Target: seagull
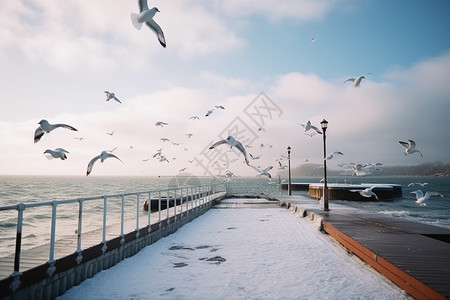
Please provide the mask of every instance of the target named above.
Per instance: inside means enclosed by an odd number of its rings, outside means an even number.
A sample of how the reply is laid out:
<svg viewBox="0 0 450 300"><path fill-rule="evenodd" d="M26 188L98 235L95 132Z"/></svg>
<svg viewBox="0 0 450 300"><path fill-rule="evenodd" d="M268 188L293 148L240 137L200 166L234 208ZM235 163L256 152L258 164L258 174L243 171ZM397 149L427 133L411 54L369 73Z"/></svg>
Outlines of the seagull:
<svg viewBox="0 0 450 300"><path fill-rule="evenodd" d="M317 39L318 38L312 38L309 42L310 44L314 43Z"/></svg>
<svg viewBox="0 0 450 300"><path fill-rule="evenodd" d="M74 139L79 139L77 140L81 141L85 138L81 137L74 137Z"/></svg>
<svg viewBox="0 0 450 300"><path fill-rule="evenodd" d="M305 128L305 132L307 132L312 129L312 131L313 129L316 133L321 134L323 133L315 126L311 124L310 120L308 120L306 124L299 124Z"/></svg>
<svg viewBox="0 0 450 300"><path fill-rule="evenodd" d="M113 131L109 133L110 132L105 133L112 136L114 133L114 131Z"/></svg>
<svg viewBox="0 0 450 300"><path fill-rule="evenodd" d="M94 164L99 158L102 164L106 158L112 157L117 159L122 162L117 156L113 154L106 151L102 151L101 154L95 157L88 163L86 176L88 176L91 172Z"/></svg>
<svg viewBox="0 0 450 300"><path fill-rule="evenodd" d="M270 179L272 178L270 173L268 173L273 167L274 166L270 166L262 170L261 170L256 167L252 166L250 166L254 169L260 174L256 175L259 177L262 176L266 176Z"/></svg>
<svg viewBox="0 0 450 300"><path fill-rule="evenodd" d="M159 126L163 127L164 125L168 125L168 123L160 121L159 121L155 123L155 126Z"/></svg>
<svg viewBox="0 0 450 300"><path fill-rule="evenodd" d="M232 136L228 136L226 139L219 141L210 146L209 149L212 149L222 144L228 144L232 148L233 146L237 148L244 156L246 164L249 165L249 163L246 151L242 144L233 137Z"/></svg>
<svg viewBox="0 0 450 300"><path fill-rule="evenodd" d="M196 120L195 119L199 120L199 117L197 116L193 116L188 119L192 120Z"/></svg>
<svg viewBox="0 0 450 300"><path fill-rule="evenodd" d="M426 206L426 203L422 203L425 201L429 199L430 197L435 196L443 197L444 196L440 193L431 191L427 191L424 196L423 193L421 190L417 190L412 192L411 193L416 195L416 199L415 203L420 205L422 206Z"/></svg>
<svg viewBox="0 0 450 300"><path fill-rule="evenodd" d="M379 199L377 195L372 191L375 186L371 186L363 190L350 190L350 192L359 192L361 196L365 197L370 198L373 196L379 201Z"/></svg>
<svg viewBox="0 0 450 300"><path fill-rule="evenodd" d="M79 131L73 127L69 125L63 124L50 124L47 120L43 119L37 124L41 125L35 130L34 139L34 143L37 143L42 137L45 133L48 133L57 128L60 127L72 130L73 131Z"/></svg>
<svg viewBox="0 0 450 300"><path fill-rule="evenodd" d="M327 157L323 160L329 160L333 158L337 155L343 155L343 153L339 151L336 151L332 153L326 156Z"/></svg>
<svg viewBox="0 0 450 300"><path fill-rule="evenodd" d="M187 133L186 135L188 139L192 137L194 135L190 133Z"/></svg>
<svg viewBox="0 0 450 300"><path fill-rule="evenodd" d="M423 186L428 185L428 183L424 183L414 182L413 183L409 183L408 186L409 187L417 185L420 185L421 187L425 187Z"/></svg>
<svg viewBox="0 0 450 300"><path fill-rule="evenodd" d="M205 113L205 117L207 117L211 115L214 110L213 108L212 110L208 110L206 114Z"/></svg>
<svg viewBox="0 0 450 300"><path fill-rule="evenodd" d="M107 91L104 91L106 95L106 101L108 101L112 99L118 101L116 102L122 103L115 95L115 93Z"/></svg>
<svg viewBox="0 0 450 300"><path fill-rule="evenodd" d="M155 32L160 43L165 49L166 43L165 39L164 34L161 28L153 19L156 13L156 12L160 12L158 8L154 7L151 9L148 8L147 0L139 0L138 2L140 10L139 14L135 13L131 13L131 20L136 29L140 30L142 28L142 24L145 22L150 29Z"/></svg>
<svg viewBox="0 0 450 300"><path fill-rule="evenodd" d="M57 148L53 150L49 149L45 150L44 154L49 154L51 155L47 157L50 159L55 158L59 158L62 160L68 159L65 153L69 153L68 151L62 148Z"/></svg>
<svg viewBox="0 0 450 300"><path fill-rule="evenodd" d="M405 148L404 155L411 154L417 152L421 155L422 159L423 158L423 154L420 151L415 149L416 145L416 143L412 140L409 139L408 142L400 141L398 142L402 145L401 146Z"/></svg>
<svg viewBox="0 0 450 300"><path fill-rule="evenodd" d="M219 105L217 106L216 104L215 108L218 109L224 109L226 108L221 105Z"/></svg>
<svg viewBox="0 0 450 300"><path fill-rule="evenodd" d="M361 75L361 76L354 78L350 78L344 81L343 83L350 81L353 82L353 86L355 87L359 87L362 79L366 79L364 75ZM369 74L371 73L367 73L365 74Z"/></svg>

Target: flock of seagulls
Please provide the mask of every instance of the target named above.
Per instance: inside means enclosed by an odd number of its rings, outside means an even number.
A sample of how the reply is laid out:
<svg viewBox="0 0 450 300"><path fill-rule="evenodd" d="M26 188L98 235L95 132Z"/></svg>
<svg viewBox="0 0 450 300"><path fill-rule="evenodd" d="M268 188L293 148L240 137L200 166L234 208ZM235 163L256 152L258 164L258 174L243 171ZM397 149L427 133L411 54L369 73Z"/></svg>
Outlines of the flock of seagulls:
<svg viewBox="0 0 450 300"><path fill-rule="evenodd" d="M140 30L144 23L155 33L158 40L162 47L166 48L166 42L164 34L160 26L155 22L154 17L159 10L155 7L149 9L147 0L139 0L139 13L131 13L131 22L136 29ZM257 171L257 176L267 176L270 180L272 177L269 172L274 166L270 166L263 169L250 165L246 149L242 144L232 136L228 136L227 138L219 141L210 146L209 149L213 149L221 145L227 145L240 151L244 157L245 163ZM38 123L39 127L35 130L34 137L34 143L39 142L43 136L58 128L62 128L74 131L79 131L71 125L61 123L55 124L50 124L47 120L43 119ZM102 164L108 158L115 158L123 163L122 160L112 153L117 147L109 151L104 151L90 160L87 167L86 176L91 173L94 165L99 159ZM372 168L382 164L351 164L340 165L345 168L350 168L354 171L354 175L361 176L368 174L363 169ZM417 190L410 193L416 195L416 203L423 206L425 201L431 197L444 197L439 192L426 191L425 196L421 190ZM46 149L44 153L50 159L54 158L64 160L66 160L69 152L63 148L57 148L55 149ZM422 153L416 149L416 143L409 138L408 142L399 141L400 145L404 148L404 155L409 155L414 153L418 153L423 157ZM304 129L304 134L312 137L317 134L322 134L321 130L314 126L309 120L304 124L300 124ZM373 197L378 200L380 200L373 190L376 186L375 185L362 190L349 190L352 192L358 192L364 197ZM361 83L362 79L366 79L365 75L371 73L367 73L361 76L349 78L342 83L352 82L353 87L359 87ZM107 101L113 100L121 104L123 103L117 98L114 92L104 91ZM162 149L160 149L152 156L162 161L170 162L162 153ZM339 155L343 155L342 151L335 151L326 156L323 160L329 160L334 158ZM217 109L226 109L220 105L206 111L205 117L209 116ZM154 125L162 127L169 124L165 122L159 121ZM283 170L288 167L282 164L278 159L279 170ZM428 183L411 183L408 186L419 185L423 187ZM235 176L231 171L227 170L226 176L230 178ZM189 120L199 120L199 116L191 116ZM253 161L261 157L259 156L255 157L249 154ZM169 141L167 138L161 138L162 142ZM315 42L316 38L310 40L311 44ZM191 138L192 134L187 134L187 138ZM108 133L108 135L113 135L114 131ZM185 170L187 168L181 168L180 172ZM81 140L84 138L75 138Z"/></svg>

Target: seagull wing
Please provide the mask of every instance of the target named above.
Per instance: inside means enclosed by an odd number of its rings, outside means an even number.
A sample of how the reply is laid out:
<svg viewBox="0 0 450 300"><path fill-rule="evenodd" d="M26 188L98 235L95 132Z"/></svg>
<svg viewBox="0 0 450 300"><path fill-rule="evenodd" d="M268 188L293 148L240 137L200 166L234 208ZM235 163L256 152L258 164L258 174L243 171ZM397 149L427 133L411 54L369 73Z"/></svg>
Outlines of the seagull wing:
<svg viewBox="0 0 450 300"><path fill-rule="evenodd" d="M408 142L400 141L399 142L403 148L404 147L406 149L407 149L411 146L410 145Z"/></svg>
<svg viewBox="0 0 450 300"><path fill-rule="evenodd" d="M416 143L412 140L407 140L410 142L408 144L410 149L413 150L415 149L416 145Z"/></svg>
<svg viewBox="0 0 450 300"><path fill-rule="evenodd" d="M432 196L437 196L442 197L444 196L440 193L431 191L427 191L425 194L424 198L425 198L426 201L428 198Z"/></svg>
<svg viewBox="0 0 450 300"><path fill-rule="evenodd" d="M100 160L101 155L99 155L95 157L88 163L86 176L88 176L91 172L94 164L99 158Z"/></svg>
<svg viewBox="0 0 450 300"><path fill-rule="evenodd" d="M417 195L416 196L416 200L417 200L422 197L423 197L423 192L421 190L417 190L410 193Z"/></svg>
<svg viewBox="0 0 450 300"><path fill-rule="evenodd" d="M62 148L56 148L55 151L67 153L70 153L68 151Z"/></svg>
<svg viewBox="0 0 450 300"><path fill-rule="evenodd" d="M138 2L140 10L141 13L146 10L148 10L147 0L139 0Z"/></svg>
<svg viewBox="0 0 450 300"><path fill-rule="evenodd" d="M152 20L147 21L146 24L152 31L154 31L157 36L160 43L164 48L166 47L166 43L165 39L164 34L160 26L152 19Z"/></svg>
<svg viewBox="0 0 450 300"><path fill-rule="evenodd" d="M214 148L217 146L221 145L222 144L227 144L227 140L222 140L220 141L219 141L215 143L211 146L210 145L209 149L213 149Z"/></svg>
<svg viewBox="0 0 450 300"><path fill-rule="evenodd" d="M316 126L311 125L311 129L312 129L319 134L323 134L322 133Z"/></svg>
<svg viewBox="0 0 450 300"><path fill-rule="evenodd" d="M236 141L235 147L244 155L245 161L248 166L249 164L249 163L246 151L242 144L238 141Z"/></svg>
<svg viewBox="0 0 450 300"><path fill-rule="evenodd" d="M343 83L350 81L353 82L357 79L354 78L350 78L345 81Z"/></svg>
<svg viewBox="0 0 450 300"><path fill-rule="evenodd" d="M54 126L54 128L56 128L61 127L72 130L73 131L78 131L77 129L69 125L65 124L56 124L52 126Z"/></svg>
<svg viewBox="0 0 450 300"><path fill-rule="evenodd" d="M110 157L116 158L117 159L123 163L123 161L122 161L115 155L111 153L107 153L107 158Z"/></svg>
<svg viewBox="0 0 450 300"><path fill-rule="evenodd" d="M40 127L39 127L35 130L34 139L34 143L37 143L42 137L45 133L45 131Z"/></svg>
<svg viewBox="0 0 450 300"><path fill-rule="evenodd" d="M114 100L115 100L120 103L122 103L118 98L114 96Z"/></svg>

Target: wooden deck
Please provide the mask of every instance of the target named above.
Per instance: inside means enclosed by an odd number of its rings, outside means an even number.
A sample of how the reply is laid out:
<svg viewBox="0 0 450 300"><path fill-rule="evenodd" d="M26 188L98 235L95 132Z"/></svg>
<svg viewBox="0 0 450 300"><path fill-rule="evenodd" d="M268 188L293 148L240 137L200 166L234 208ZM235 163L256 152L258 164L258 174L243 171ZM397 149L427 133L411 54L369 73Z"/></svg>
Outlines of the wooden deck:
<svg viewBox="0 0 450 300"><path fill-rule="evenodd" d="M417 299L450 299L450 229L412 222L401 219L371 214L366 214L338 211L331 211L327 213L322 212L323 218L323 229L346 248L358 256L411 295Z"/></svg>

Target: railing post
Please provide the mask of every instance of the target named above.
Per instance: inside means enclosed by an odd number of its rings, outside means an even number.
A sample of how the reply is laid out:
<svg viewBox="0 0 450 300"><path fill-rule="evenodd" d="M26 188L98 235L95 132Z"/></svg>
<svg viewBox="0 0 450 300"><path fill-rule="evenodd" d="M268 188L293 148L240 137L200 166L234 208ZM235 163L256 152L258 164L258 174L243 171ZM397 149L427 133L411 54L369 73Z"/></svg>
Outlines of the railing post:
<svg viewBox="0 0 450 300"><path fill-rule="evenodd" d="M139 233L139 209L140 195L138 192L136 195L136 238L138 238L140 234Z"/></svg>
<svg viewBox="0 0 450 300"><path fill-rule="evenodd" d="M55 242L56 222L56 213L57 203L58 202L54 201L52 203L52 212L51 229L50 244L50 248L49 263L55 262L54 261L54 254Z"/></svg>
<svg viewBox="0 0 450 300"><path fill-rule="evenodd" d="M158 221L159 225L159 228L161 228L161 190L158 190L158 211L159 217Z"/></svg>
<svg viewBox="0 0 450 300"><path fill-rule="evenodd" d="M20 275L20 266L21 246L22 235L23 215L23 211L25 210L25 206L22 202L17 205L18 215L18 221L17 225L16 242L15 252L14 265L14 270L12 276L15 276Z"/></svg>
<svg viewBox="0 0 450 300"><path fill-rule="evenodd" d="M148 195L148 231L150 234L151 228L151 192L149 192Z"/></svg>
<svg viewBox="0 0 450 300"><path fill-rule="evenodd" d="M169 201L169 189L167 189L166 192L166 218L168 222L169 218L169 210L170 212L169 208L170 204L169 206L170 202Z"/></svg>
<svg viewBox="0 0 450 300"><path fill-rule="evenodd" d="M82 226L82 222L83 204L84 200L82 199L81 199L77 202L79 202L79 207L78 220L77 239L77 252L81 252L81 244Z"/></svg>
<svg viewBox="0 0 450 300"><path fill-rule="evenodd" d="M105 195L103 198L103 223L102 238L102 242L105 246L106 242L106 232L107 214L107 198Z"/></svg>
<svg viewBox="0 0 450 300"><path fill-rule="evenodd" d="M122 237L121 242L122 246L123 245L125 241L124 236L124 231L123 233L124 227L124 196L122 193L121 198L121 232L120 236Z"/></svg>
<svg viewBox="0 0 450 300"><path fill-rule="evenodd" d="M176 221L177 217L177 188L174 188L174 198L173 196L174 200L174 221Z"/></svg>

